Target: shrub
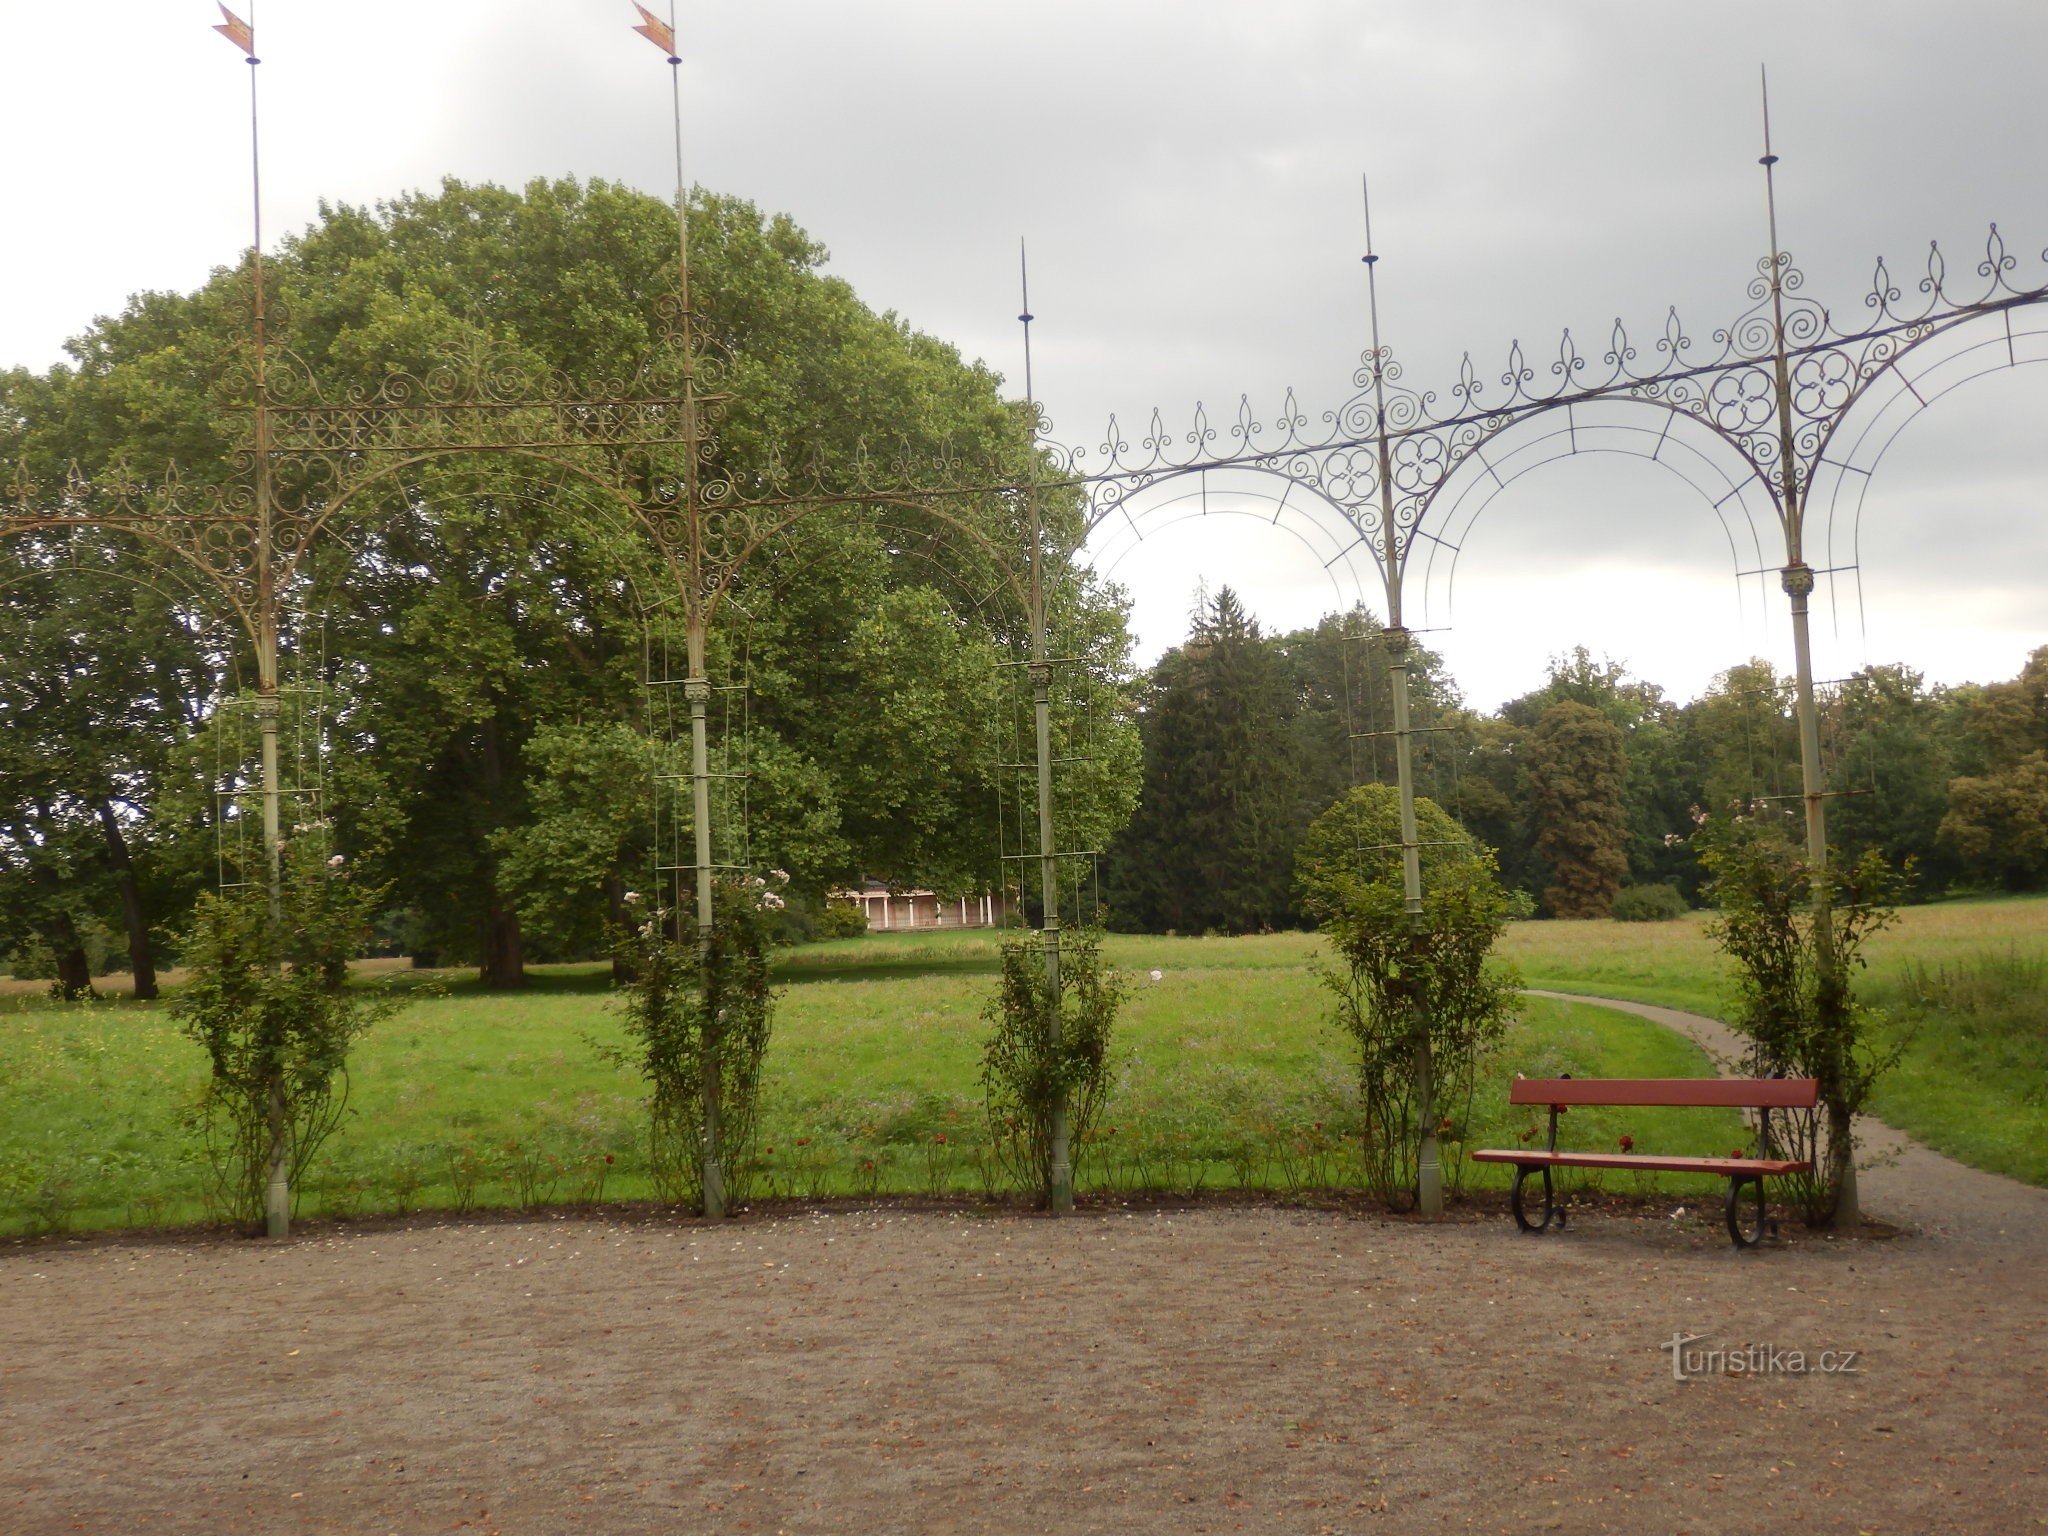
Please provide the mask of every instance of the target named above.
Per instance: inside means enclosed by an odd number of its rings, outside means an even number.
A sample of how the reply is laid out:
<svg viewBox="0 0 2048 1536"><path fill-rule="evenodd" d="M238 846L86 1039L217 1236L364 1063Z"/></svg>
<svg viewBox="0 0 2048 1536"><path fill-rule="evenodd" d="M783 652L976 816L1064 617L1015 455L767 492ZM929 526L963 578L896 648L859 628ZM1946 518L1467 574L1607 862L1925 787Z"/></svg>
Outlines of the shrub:
<svg viewBox="0 0 2048 1536"><path fill-rule="evenodd" d="M869 925L864 908L857 902L841 900L827 900L816 928L817 936L822 939L859 937L867 933Z"/></svg>
<svg viewBox="0 0 2048 1536"><path fill-rule="evenodd" d="M993 1028L984 1050L982 1080L993 1145L1009 1176L1047 1204L1054 1202L1054 1123L1060 1109L1067 1111L1070 1167L1079 1163L1098 1118L1109 1081L1109 1049L1115 1018L1127 990L1123 980L1103 966L1097 934L1077 930L1061 935L1059 1008L1055 1014L1048 988L1042 941L1038 936L1003 944L1000 991L983 1012Z"/></svg>
<svg viewBox="0 0 2048 1536"><path fill-rule="evenodd" d="M638 1072L650 1085L650 1173L659 1196L707 1207L706 1166L713 1163L726 1198L739 1201L752 1155L761 1066L769 1038L773 1000L767 972L770 935L785 899L764 877L719 881L714 894L714 922L707 941L680 933L677 913L656 907L641 925L619 936L619 959L630 977L621 1012L630 1047L612 1058ZM706 1102L718 1110L714 1147Z"/></svg>
<svg viewBox="0 0 2048 1536"><path fill-rule="evenodd" d="M1871 1010L1856 998L1851 978L1866 965L1861 951L1869 936L1891 925L1908 875L1892 871L1875 849L1848 868L1813 869L1788 819L1739 816L1705 819L1693 837L1717 914L1708 931L1735 966L1741 1001L1734 1026L1750 1040L1750 1066L1759 1074L1778 1072L1817 1079L1821 1107L1803 1121L1791 1115L1790 1155L1814 1162L1815 1174L1793 1185L1810 1224L1856 1219L1852 1125L1879 1077L1897 1062L1901 1047L1879 1048Z"/></svg>
<svg viewBox="0 0 2048 1536"><path fill-rule="evenodd" d="M1658 922L1674 920L1685 915L1690 909L1682 893L1669 883L1625 887L1618 892L1614 901L1611 915L1616 921L1633 922Z"/></svg>
<svg viewBox="0 0 2048 1536"><path fill-rule="evenodd" d="M1297 854L1297 883L1305 905L1344 963L1322 974L1335 999L1336 1021L1357 1047L1367 1186L1391 1204L1417 1190L1420 1143L1426 1122L1441 1132L1453 1128L1445 1108L1456 1107L1467 1120L1478 1060L1505 1032L1515 982L1510 972L1488 964L1489 953L1508 920L1509 902L1495 875L1493 857L1427 798L1415 802L1423 894L1419 921L1411 919L1405 903L1398 796L1390 786L1358 786L1326 810L1306 832ZM1432 1071L1427 1093L1418 1068L1425 1044Z"/></svg>
<svg viewBox="0 0 2048 1536"><path fill-rule="evenodd" d="M212 1073L194 1114L213 1174L211 1202L229 1221L253 1222L266 1214L266 1191L276 1176L284 1176L294 1202L312 1163L344 1115L348 1093L347 1058L352 1045L373 1022L401 1005L396 997L372 998L340 988L349 956L367 933L377 894L354 885L337 858L330 863L323 838L295 839L286 853L279 914L274 917L261 884L202 895L184 951L192 975L171 1006L183 1032L207 1051ZM270 1211L272 1236L281 1235L285 1210Z"/></svg>

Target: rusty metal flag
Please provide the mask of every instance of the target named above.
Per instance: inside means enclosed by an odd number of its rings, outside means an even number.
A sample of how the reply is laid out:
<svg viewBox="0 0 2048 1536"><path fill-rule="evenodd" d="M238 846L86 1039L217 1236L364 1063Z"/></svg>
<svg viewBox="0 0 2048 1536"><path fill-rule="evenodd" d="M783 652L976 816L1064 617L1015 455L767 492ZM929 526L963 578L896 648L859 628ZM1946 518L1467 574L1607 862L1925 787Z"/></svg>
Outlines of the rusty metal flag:
<svg viewBox="0 0 2048 1536"><path fill-rule="evenodd" d="M636 0L635 8L643 19L643 24L635 26L631 29L647 39L669 56L672 63L678 60L674 33L672 28Z"/></svg>
<svg viewBox="0 0 2048 1536"><path fill-rule="evenodd" d="M213 29L228 39L246 55L253 58L255 50L252 27L223 4L218 6L225 20L223 24L215 25Z"/></svg>

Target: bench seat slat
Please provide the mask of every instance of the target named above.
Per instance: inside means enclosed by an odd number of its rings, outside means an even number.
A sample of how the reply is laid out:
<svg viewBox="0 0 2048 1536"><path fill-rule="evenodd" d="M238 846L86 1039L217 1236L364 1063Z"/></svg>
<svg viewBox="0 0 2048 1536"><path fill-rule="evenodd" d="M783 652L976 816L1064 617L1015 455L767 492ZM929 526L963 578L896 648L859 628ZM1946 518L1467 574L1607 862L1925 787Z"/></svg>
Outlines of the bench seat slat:
<svg viewBox="0 0 2048 1536"><path fill-rule="evenodd" d="M1698 1173L1728 1176L1751 1174L1777 1176L1812 1170L1811 1162L1752 1158L1717 1158L1561 1151L1489 1149L1468 1153L1472 1161L1503 1163L1533 1167L1556 1166Z"/></svg>
<svg viewBox="0 0 2048 1536"><path fill-rule="evenodd" d="M1510 1104L1655 1107L1811 1108L1817 1103L1817 1082L1813 1079L1552 1079L1516 1078L1511 1085Z"/></svg>

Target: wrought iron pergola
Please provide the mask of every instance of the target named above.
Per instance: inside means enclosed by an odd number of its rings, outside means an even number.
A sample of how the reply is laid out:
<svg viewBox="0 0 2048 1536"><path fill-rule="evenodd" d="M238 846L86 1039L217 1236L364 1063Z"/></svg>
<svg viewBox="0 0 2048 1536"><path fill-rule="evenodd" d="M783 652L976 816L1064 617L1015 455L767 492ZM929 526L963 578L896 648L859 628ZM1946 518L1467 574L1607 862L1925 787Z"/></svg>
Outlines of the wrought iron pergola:
<svg viewBox="0 0 2048 1536"><path fill-rule="evenodd" d="M275 901L287 787L279 761L281 610L321 540L338 537L356 507L434 460L509 455L547 485L572 490L653 552L683 618L689 758L685 845L662 865L683 889L699 941L709 944L722 843L711 742L708 637L744 568L804 518L830 510L914 521L916 538L956 537L976 550L1027 624L1041 945L1058 1030L1062 849L1056 846L1049 587L1111 518L1142 518L1147 495L1210 475L1257 475L1330 508L1347 534L1336 555L1376 578L1385 603L1406 902L1413 923L1423 914L1408 681L1410 575L1456 553L1478 512L1529 470L1577 453L1625 453L1660 464L1721 510L1740 505L1777 523L1792 624L1808 856L1826 865L1826 807L1808 629L1810 517L1853 516L1880 458L1907 420L1945 392L1984 372L2048 359L2048 281L2024 286L1995 226L1971 280L1950 273L1937 249L1908 295L1880 262L1859 314L1844 321L1810 298L1779 241L1767 118L1763 158L1768 239L1742 314L1698 345L1673 312L1656 338L1639 346L1620 326L1592 357L1568 336L1543 366L1513 348L1501 373L1482 376L1468 359L1446 392L1416 391L1379 332L1376 253L1366 224L1370 338L1346 401L1312 418L1291 392L1269 418L1244 405L1220 427L1198 407L1187 429L1171 432L1157 413L1134 441L1113 419L1093 451L1050 443L1030 372L1028 290L1023 314L1028 441L993 463L900 447L836 463L770 463L743 476L717 467L722 359L692 310L679 65L673 31L643 11L643 32L668 58L676 142L677 263L661 336L634 377L592 389L523 359L479 351L418 374L395 370L372 391L332 393L276 341L276 301L264 273L258 172L246 343L228 387L240 428L228 474L188 483L173 465L40 482L18 464L0 479L0 539L94 526L123 532L188 568L240 623L256 655L263 841ZM1442 1207L1426 1045L1418 1061L1422 1105L1421 1210ZM718 1074L706 1073L704 1209L721 1214ZM1078 539L1051 532L1043 508L1054 494L1086 500ZM1055 1130L1054 1207L1071 1204L1072 1174L1063 1121ZM267 1224L283 1233L291 1201L275 1164ZM252 149L256 133L254 36L238 37L251 67ZM1000 524L962 509L989 502L1008 509Z"/></svg>
<svg viewBox="0 0 2048 1536"><path fill-rule="evenodd" d="M1228 472L1277 478L1276 515L1297 488L1335 512L1349 539L1329 559L1362 562L1379 578L1387 619L1406 907L1419 924L1422 890L1416 825L1406 612L1416 561L1454 560L1477 516L1525 473L1571 455L1611 452L1649 460L1679 477L1724 519L1736 504L1765 512L1781 538L1780 584L1790 611L1807 857L1815 870L1827 869L1826 790L1812 659L1809 604L1817 573L1806 557L1812 518L1854 523L1876 466L1907 423L1945 394L1984 374L2048 359L2048 273L2027 285L1995 224L1969 272L1955 275L1931 243L1923 276L1904 289L1880 258L1858 313L1846 321L1803 292L1804 280L1779 238L1767 99L1762 165L1768 245L1748 286L1749 306L1701 347L1671 310L1660 335L1640 348L1619 320L1598 357L1586 356L1566 331L1554 359L1540 368L1515 344L1498 376L1481 376L1468 354L1447 393L1414 390L1382 337L1368 200L1365 255L1370 343L1353 378L1357 393L1313 421L1290 391L1275 415L1262 420L1246 400L1221 430L1199 406L1186 430L1171 431L1156 411L1135 444L1112 418L1095 462L1081 449L1061 454L1062 473L1091 496L1090 531L1121 515L1150 489ZM1422 1136L1420 1209L1441 1209L1441 1180L1426 1048L1419 1063Z"/></svg>

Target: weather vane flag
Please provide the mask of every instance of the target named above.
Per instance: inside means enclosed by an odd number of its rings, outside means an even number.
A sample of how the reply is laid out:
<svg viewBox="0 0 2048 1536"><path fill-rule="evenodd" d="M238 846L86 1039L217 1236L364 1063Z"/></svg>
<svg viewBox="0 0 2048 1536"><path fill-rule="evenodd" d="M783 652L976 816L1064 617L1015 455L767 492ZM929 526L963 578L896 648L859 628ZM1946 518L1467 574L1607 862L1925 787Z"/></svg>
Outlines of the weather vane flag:
<svg viewBox="0 0 2048 1536"><path fill-rule="evenodd" d="M219 7L225 23L216 25L212 29L225 37L247 56L251 63L256 63L253 27L222 3Z"/></svg>
<svg viewBox="0 0 2048 1536"><path fill-rule="evenodd" d="M635 9L643 19L642 24L634 26L632 30L647 39L666 54L671 65L679 63L673 28L635 0Z"/></svg>

